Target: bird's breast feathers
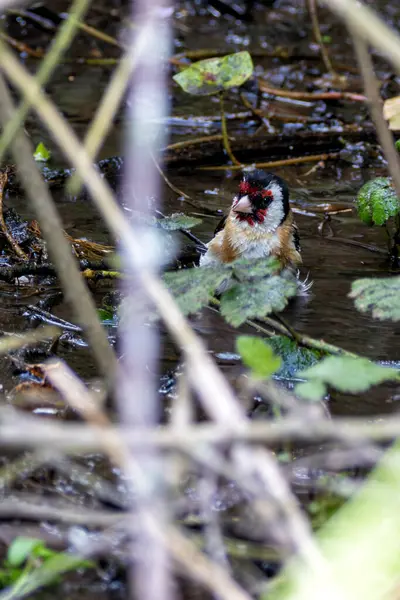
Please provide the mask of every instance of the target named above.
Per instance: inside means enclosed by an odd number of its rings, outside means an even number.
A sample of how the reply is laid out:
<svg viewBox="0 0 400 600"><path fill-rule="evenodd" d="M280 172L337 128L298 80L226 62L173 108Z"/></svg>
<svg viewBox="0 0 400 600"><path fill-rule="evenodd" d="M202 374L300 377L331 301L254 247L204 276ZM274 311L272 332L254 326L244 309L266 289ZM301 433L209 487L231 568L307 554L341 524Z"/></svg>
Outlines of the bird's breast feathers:
<svg viewBox="0 0 400 600"><path fill-rule="evenodd" d="M207 253L200 260L200 266L211 266L222 263L228 263L240 257L253 259L276 255L284 265L289 264L297 265L301 263L301 257L294 244L293 235L293 218L290 214L283 224L272 232L262 223L256 223L251 226L247 223L239 221L233 212L228 217L224 229L218 233L208 245Z"/></svg>

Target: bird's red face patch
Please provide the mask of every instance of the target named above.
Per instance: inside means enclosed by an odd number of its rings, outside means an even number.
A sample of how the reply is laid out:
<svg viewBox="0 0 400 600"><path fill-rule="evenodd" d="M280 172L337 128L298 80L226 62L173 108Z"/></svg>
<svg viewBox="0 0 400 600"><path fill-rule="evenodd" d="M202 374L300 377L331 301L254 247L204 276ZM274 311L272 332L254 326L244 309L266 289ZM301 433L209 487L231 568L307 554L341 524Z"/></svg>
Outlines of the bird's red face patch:
<svg viewBox="0 0 400 600"><path fill-rule="evenodd" d="M263 223L267 214L268 208L257 208L261 196L262 199L272 201L273 199L273 192L268 189L260 189L259 187L252 185L246 181L242 181L239 185L239 198L246 195L249 197L250 203L254 206L254 211L251 213L236 213L236 218L241 222L247 222L252 227L257 223Z"/></svg>
<svg viewBox="0 0 400 600"><path fill-rule="evenodd" d="M263 223L265 219L267 213L267 209L259 209L252 213L236 213L236 218L241 222L246 222L253 227L257 223Z"/></svg>

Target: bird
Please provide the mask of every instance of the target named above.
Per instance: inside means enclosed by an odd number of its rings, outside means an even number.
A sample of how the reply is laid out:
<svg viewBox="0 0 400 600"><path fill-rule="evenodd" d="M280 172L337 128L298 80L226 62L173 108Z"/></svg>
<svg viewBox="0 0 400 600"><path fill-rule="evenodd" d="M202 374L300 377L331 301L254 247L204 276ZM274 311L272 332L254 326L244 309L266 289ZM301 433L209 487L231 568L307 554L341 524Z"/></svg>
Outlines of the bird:
<svg viewBox="0 0 400 600"><path fill-rule="evenodd" d="M254 259L273 256L277 258L282 266L282 274L288 274L292 273L298 275L298 268L302 263L299 233L289 202L289 191L286 182L275 174L258 169L244 172L238 187L238 192L234 198L228 215L220 222L215 231L213 239L206 245L206 251L200 258L199 267L212 267L233 262L239 258ZM299 283L299 295L304 295L310 287L308 280Z"/></svg>

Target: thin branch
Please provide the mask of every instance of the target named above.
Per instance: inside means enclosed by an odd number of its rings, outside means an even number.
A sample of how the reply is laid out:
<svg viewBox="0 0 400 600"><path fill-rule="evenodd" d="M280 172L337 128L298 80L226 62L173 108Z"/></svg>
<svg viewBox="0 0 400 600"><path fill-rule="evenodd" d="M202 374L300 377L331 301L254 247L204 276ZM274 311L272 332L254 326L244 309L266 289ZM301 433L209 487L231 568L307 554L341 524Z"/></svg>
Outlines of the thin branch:
<svg viewBox="0 0 400 600"><path fill-rule="evenodd" d="M351 28L354 47L358 62L364 82L365 92L368 99L371 116L377 131L377 136L388 164L388 167L398 198L400 198L400 160L394 145L393 137L383 116L383 107L376 78L374 73L373 64L368 49L368 44L357 32Z"/></svg>
<svg viewBox="0 0 400 600"><path fill-rule="evenodd" d="M44 340L57 338L61 332L58 327L51 326L47 326L22 334L14 333L6 336L4 335L0 337L0 355L8 353L19 349L25 346L34 345Z"/></svg>
<svg viewBox="0 0 400 600"><path fill-rule="evenodd" d="M319 45L322 59L327 70L332 76L337 76L334 70L328 53L324 44L320 30L319 20L318 17L316 0L307 0L307 4L309 13L311 17L312 27L314 36L317 43Z"/></svg>
<svg viewBox="0 0 400 600"><path fill-rule="evenodd" d="M236 158L233 153L231 148L228 134L226 117L225 113L224 102L224 92L220 92L219 96L220 102L221 120L221 124L223 144L225 150L229 158L233 164L240 168L242 165Z"/></svg>
<svg viewBox="0 0 400 600"><path fill-rule="evenodd" d="M125 93L133 72L136 67L145 47L145 43L148 36L148 28L145 26L139 30L137 39L126 54L121 60L114 72L101 101L98 107L85 137L84 145L89 156L94 160L104 140L113 124L114 117ZM77 194L82 181L78 174L74 174L68 185L68 191L72 194Z"/></svg>
<svg viewBox="0 0 400 600"><path fill-rule="evenodd" d="M339 152L334 152L332 153L328 153L316 155L311 155L265 162L255 163L250 165L246 164L241 164L213 166L206 166L196 167L196 170L209 171L243 170L246 167L251 167L263 169L268 168L273 168L277 167L295 165L304 163L324 161L330 159L335 159L339 158Z"/></svg>
<svg viewBox="0 0 400 600"><path fill-rule="evenodd" d="M114 377L116 370L116 358L108 342L106 334L98 318L95 305L81 275L75 260L72 255L70 246L65 239L61 220L48 190L38 170L33 157L33 147L24 133L17 133L13 143L13 151L15 159L19 166L19 173L31 203L34 208L55 265L67 299L74 311L77 319L82 326L87 336L97 363L102 373L110 380ZM12 118L14 110L12 99L2 76L0 76L0 120L5 123Z"/></svg>
<svg viewBox="0 0 400 600"><path fill-rule="evenodd" d="M193 448L208 444L225 447L239 442L272 446L289 441L296 441L306 443L319 443L323 441L339 441L345 443L369 440L387 442L400 436L400 416L376 415L374 422L365 418L344 418L307 420L297 417L287 417L275 422L247 422L243 428L234 430L221 424L197 424L178 430L174 427L162 426L155 430L120 426L120 428L107 426L102 429L102 435L85 425L70 423L51 423L19 414L16 420L14 412L10 415L5 411L1 413L0 432L0 447L14 449L49 447L70 453L100 451L108 453L106 446L105 436L117 435L134 449L140 450L148 445L153 445L164 450L188 452Z"/></svg>
<svg viewBox="0 0 400 600"><path fill-rule="evenodd" d="M368 43L374 46L386 56L400 74L400 39L393 29L386 25L382 19L369 7L357 0L318 0L334 13L341 17L349 28L360 36Z"/></svg>
<svg viewBox="0 0 400 600"><path fill-rule="evenodd" d="M38 84L44 86L51 76L57 66L58 66L63 55L70 45L77 30L80 21L83 17L89 6L91 0L75 0L71 8L67 19L61 26L51 45L50 49L47 53L36 75L36 80ZM0 165L2 161L5 153L15 137L19 129L22 127L26 117L32 105L29 101L24 100L15 111L12 117L5 125L0 140Z"/></svg>

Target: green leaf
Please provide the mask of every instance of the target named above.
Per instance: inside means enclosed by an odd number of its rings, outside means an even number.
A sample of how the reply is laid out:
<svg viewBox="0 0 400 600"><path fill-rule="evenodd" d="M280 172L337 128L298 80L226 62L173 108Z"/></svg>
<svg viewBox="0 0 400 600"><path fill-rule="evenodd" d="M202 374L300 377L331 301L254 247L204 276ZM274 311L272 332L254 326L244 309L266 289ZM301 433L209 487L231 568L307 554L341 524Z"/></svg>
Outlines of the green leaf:
<svg viewBox="0 0 400 600"><path fill-rule="evenodd" d="M308 379L310 383L315 385L306 387L303 383L296 386L295 391L304 397L308 397L314 400L321 397L326 394L328 385L341 392L356 393L368 390L371 386L379 384L385 381L400 380L400 371L390 368L381 366L365 358L358 358L346 356L329 356L315 365L297 373L298 377Z"/></svg>
<svg viewBox="0 0 400 600"><path fill-rule="evenodd" d="M251 370L254 377L265 379L269 378L281 367L281 359L275 355L270 345L260 338L253 336L239 336L236 341L237 349L241 356L243 361Z"/></svg>
<svg viewBox="0 0 400 600"><path fill-rule="evenodd" d="M296 295L297 289L296 283L277 275L274 275L268 278L238 284L223 294L221 300L221 313L229 323L236 327L242 324L247 318L260 317L267 315L274 311L278 312L284 309L287 304L288 299Z"/></svg>
<svg viewBox="0 0 400 600"><path fill-rule="evenodd" d="M293 378L298 371L316 364L322 357L321 352L300 346L293 340L285 336L277 335L266 340L266 343L270 345L275 353L282 358L282 366L277 375L281 377L289 378Z"/></svg>
<svg viewBox="0 0 400 600"><path fill-rule="evenodd" d="M97 310L99 318L104 325L117 325L119 320L118 311L113 312L110 310L104 308L100 308Z"/></svg>
<svg viewBox="0 0 400 600"><path fill-rule="evenodd" d="M232 263L233 274L240 281L245 281L258 278L262 278L278 274L282 267L279 262L275 257L270 257L266 258L265 257L258 259L239 259Z"/></svg>
<svg viewBox="0 0 400 600"><path fill-rule="evenodd" d="M355 305L358 310L362 312L372 312L373 317L379 319L389 319L393 321L400 321L400 276L387 278L372 278L360 279L353 282L351 291L349 296L355 299Z"/></svg>
<svg viewBox="0 0 400 600"><path fill-rule="evenodd" d="M164 280L167 286L175 298L180 308L184 314L192 314L198 312L203 306L207 305L211 297L215 291L221 284L225 280L230 277L231 269L202 267L200 268L186 269L174 272L164 274Z"/></svg>
<svg viewBox="0 0 400 600"><path fill-rule="evenodd" d="M302 383L298 383L295 387L295 391L297 395L305 399L312 401L317 401L324 397L327 392L326 387L322 381L317 379Z"/></svg>
<svg viewBox="0 0 400 600"><path fill-rule="evenodd" d="M202 223L201 219L189 216L182 213L176 213L158 220L159 226L164 229L169 231L183 229L189 229L194 227Z"/></svg>
<svg viewBox="0 0 400 600"><path fill-rule="evenodd" d="M18 567L22 565L26 561L28 557L32 555L36 549L44 546L43 541L41 539L19 536L12 542L8 549L7 560L10 565L14 567Z"/></svg>
<svg viewBox="0 0 400 600"><path fill-rule="evenodd" d="M230 88L241 86L246 80L250 78L253 72L253 63L250 55L247 51L243 51L220 58L212 58L196 62L186 69L172 77L182 88L185 92L195 95L211 95Z"/></svg>
<svg viewBox="0 0 400 600"><path fill-rule="evenodd" d="M356 201L359 216L363 222L369 225L375 224L380 226L385 224L389 218L397 215L400 211L400 204L390 179L381 177L372 180L363 185L358 193Z"/></svg>
<svg viewBox="0 0 400 600"><path fill-rule="evenodd" d="M400 151L400 140L398 140L400 139L396 140L395 145L397 151Z"/></svg>
<svg viewBox="0 0 400 600"><path fill-rule="evenodd" d="M64 553L57 553L46 561L39 567L28 573L23 573L10 590L8 590L4 596L5 600L16 600L34 592L42 587L53 583L57 581L59 576L68 572L81 568L94 568L94 563L76 555Z"/></svg>
<svg viewBox="0 0 400 600"><path fill-rule="evenodd" d="M35 151L33 155L35 160L39 162L45 162L49 161L51 157L51 153L41 141L37 146Z"/></svg>

